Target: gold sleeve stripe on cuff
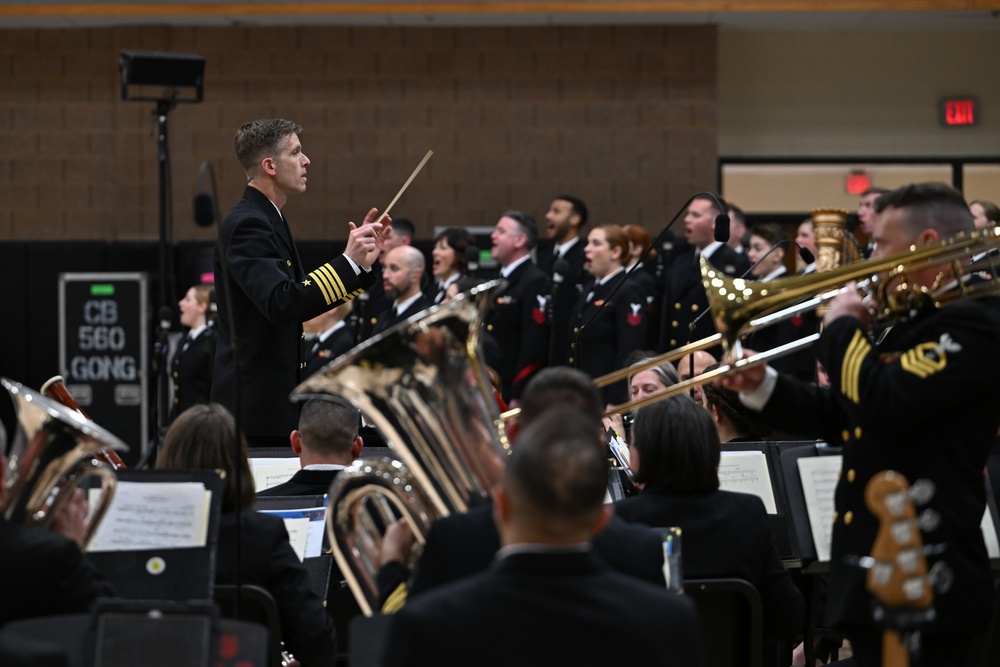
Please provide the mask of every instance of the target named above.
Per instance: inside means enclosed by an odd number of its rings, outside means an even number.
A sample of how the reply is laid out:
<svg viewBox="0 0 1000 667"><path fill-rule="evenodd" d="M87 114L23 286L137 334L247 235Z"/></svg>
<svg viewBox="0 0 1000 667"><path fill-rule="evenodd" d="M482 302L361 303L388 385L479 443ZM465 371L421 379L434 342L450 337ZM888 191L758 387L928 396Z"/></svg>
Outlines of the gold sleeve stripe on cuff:
<svg viewBox="0 0 1000 667"><path fill-rule="evenodd" d="M399 611L404 605L407 599L408 588L406 583L400 583L397 587L386 600L382 607L381 612L384 614L390 614Z"/></svg>
<svg viewBox="0 0 1000 667"><path fill-rule="evenodd" d="M319 274L319 269L310 273L309 275L323 294L326 304L330 306L333 302L333 297L327 285L325 278Z"/></svg>
<svg viewBox="0 0 1000 667"><path fill-rule="evenodd" d="M316 281L323 292L327 304L331 305L336 301L344 300L346 296L342 283L333 268L329 264L325 264L310 274Z"/></svg>
<svg viewBox="0 0 1000 667"><path fill-rule="evenodd" d="M859 382L861 366L871 347L864 334L858 329L851 341L845 354L841 371L841 391L848 399L855 403L859 403L860 399Z"/></svg>

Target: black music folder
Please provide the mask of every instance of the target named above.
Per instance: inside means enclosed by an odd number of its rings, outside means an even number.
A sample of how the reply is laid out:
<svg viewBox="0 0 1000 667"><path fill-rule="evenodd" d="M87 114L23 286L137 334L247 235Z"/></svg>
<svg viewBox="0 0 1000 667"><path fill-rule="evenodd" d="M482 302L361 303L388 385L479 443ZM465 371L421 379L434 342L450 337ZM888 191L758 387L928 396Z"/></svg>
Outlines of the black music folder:
<svg viewBox="0 0 1000 667"><path fill-rule="evenodd" d="M118 472L119 492L88 548L88 557L114 586L118 597L135 600L185 600L212 599L218 531L225 482L218 472L205 470L123 470ZM180 542L189 534L200 534L202 543L171 547L171 539L175 534ZM115 501L128 503L124 517L116 517ZM142 486L122 487L123 483Z"/></svg>

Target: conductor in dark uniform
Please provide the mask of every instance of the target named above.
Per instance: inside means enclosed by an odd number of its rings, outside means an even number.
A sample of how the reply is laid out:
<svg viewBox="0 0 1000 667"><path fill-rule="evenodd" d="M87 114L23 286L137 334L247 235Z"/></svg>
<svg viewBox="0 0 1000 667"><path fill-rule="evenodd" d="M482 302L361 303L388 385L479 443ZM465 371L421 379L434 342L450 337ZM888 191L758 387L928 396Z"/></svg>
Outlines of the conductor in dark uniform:
<svg viewBox="0 0 1000 667"><path fill-rule="evenodd" d="M171 422L182 412L191 406L209 401L211 393L213 369L217 338L214 309L215 305L213 285L197 285L190 288L178 304L180 311L180 323L190 329L181 341L171 361L171 377L173 384L173 397L169 418Z"/></svg>
<svg viewBox="0 0 1000 667"><path fill-rule="evenodd" d="M546 315L548 292L548 281L544 273L531 262L530 252L537 242L537 225L532 217L520 211L510 210L501 215L491 236L492 256L501 265L500 277L507 281L507 287L496 296L490 312L487 316L487 329L500 344L501 356L496 369L501 378L503 399L510 405L516 404L526 384L547 362L549 343L549 323Z"/></svg>
<svg viewBox="0 0 1000 667"><path fill-rule="evenodd" d="M628 259L629 240L621 226L606 225L595 228L589 233L585 250L585 265L595 281L575 304L571 321L571 363L594 378L626 366L626 360L634 351L642 348L646 341L647 320L645 295L639 284L626 274L622 263ZM604 403L617 405L625 402L629 396L625 380L603 388Z"/></svg>
<svg viewBox="0 0 1000 667"><path fill-rule="evenodd" d="M846 631L856 660L862 667L881 664L882 627L872 615L877 599L866 587L867 572L858 560L871 554L879 522L864 500L867 482L880 471L897 470L911 483L929 479L936 489L926 507L939 515L938 526L925 528L922 541L933 548L924 557L929 567L946 567L955 578L950 588L933 592L934 618L920 629L924 665L968 665L973 637L987 630L992 613L993 579L980 525L986 505L983 472L1000 420L996 407L1000 398L995 379L1000 371L1000 315L993 300L964 300L948 307L916 309L874 340L868 335L869 312L853 289L831 301L816 354L829 375L830 388L797 382L760 366L721 381L742 392L741 399L775 426L808 438L819 437L843 446L843 463L835 494L828 598L825 621ZM961 194L943 183L923 183L902 187L879 198L873 233L875 244L873 258L895 255L974 228ZM907 282L919 288L948 287L950 264L907 271Z"/></svg>
<svg viewBox="0 0 1000 667"><path fill-rule="evenodd" d="M345 253L307 272L301 263L289 226L281 211L289 196L306 191L308 160L298 139L302 128L290 120L270 119L249 122L240 128L235 137L236 155L249 180L242 200L226 215L216 247L214 266L220 312L232 311L232 332L227 317L221 317L211 399L235 410L239 390L239 421L251 446L282 446L297 422L298 407L287 399L300 380L303 367L302 322L355 297L374 280L369 271L379 252L383 227L372 208L359 228L351 221ZM237 350L230 341L235 333Z"/></svg>
<svg viewBox="0 0 1000 667"><path fill-rule="evenodd" d="M538 248L537 265L550 279L550 308L551 330L550 365L573 365L569 362L571 337L570 333L572 312L586 284L591 278L584 265L584 248L587 240L581 235L588 218L588 209L583 201L571 195L560 195L553 199L545 216L547 237L551 240L551 247Z"/></svg>
<svg viewBox="0 0 1000 667"><path fill-rule="evenodd" d="M663 290L658 351L665 352L678 348L688 342L698 340L716 333L711 316L698 318L708 306L706 291L703 285L700 270L699 257L703 256L717 269L730 276L741 276L750 266L745 256L737 253L724 243L716 239L716 218L722 213L715 199L708 195L697 195L691 202L684 218L685 238L688 244L693 247L675 258L668 267ZM718 356L718 349L712 349L713 356Z"/></svg>

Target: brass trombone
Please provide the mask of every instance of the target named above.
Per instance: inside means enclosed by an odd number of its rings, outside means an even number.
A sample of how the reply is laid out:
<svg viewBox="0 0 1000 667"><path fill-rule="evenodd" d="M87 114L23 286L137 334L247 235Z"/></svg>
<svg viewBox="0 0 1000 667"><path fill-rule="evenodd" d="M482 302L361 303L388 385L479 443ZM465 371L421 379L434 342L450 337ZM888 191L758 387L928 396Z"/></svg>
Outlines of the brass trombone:
<svg viewBox="0 0 1000 667"><path fill-rule="evenodd" d="M879 307L873 314L878 320L904 320L925 307L936 308L969 299L1000 294L1000 282L988 279L973 284L969 279L976 270L995 268L991 260L971 266L965 262L978 254L1000 248L1000 228L988 228L954 235L929 244L884 257L857 262L822 272L761 283L730 277L715 269L704 257L700 258L701 273L717 334L695 341L627 368L618 370L595 379L595 385L602 387L629 377L643 370L684 357L688 354L721 345L724 352L723 363L712 371L693 377L639 400L627 402L609 410L606 415L626 412L679 394L723 376L781 357L814 343L820 335L815 334L742 359L741 338L746 334L822 306L846 291L845 283L858 280ZM906 273L945 264L952 270L941 274L956 277L956 289L935 291L914 286L906 280ZM500 415L505 420L517 417L520 409L511 409Z"/></svg>

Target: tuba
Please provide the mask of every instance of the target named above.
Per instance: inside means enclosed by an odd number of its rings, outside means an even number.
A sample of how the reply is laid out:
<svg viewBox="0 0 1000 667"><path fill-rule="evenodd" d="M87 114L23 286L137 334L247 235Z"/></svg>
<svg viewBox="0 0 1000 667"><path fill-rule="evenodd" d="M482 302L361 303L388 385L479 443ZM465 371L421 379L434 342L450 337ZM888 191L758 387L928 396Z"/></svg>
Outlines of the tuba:
<svg viewBox="0 0 1000 667"><path fill-rule="evenodd" d="M85 533L84 546L89 542L110 504L118 480L110 467L94 457L103 449L127 451L128 447L119 439L79 412L7 378L1 378L0 383L9 393L15 405L19 428L7 465L4 514L7 520L48 528L59 511L83 481L92 476L99 477L102 491L99 503L93 511Z"/></svg>
<svg viewBox="0 0 1000 667"><path fill-rule="evenodd" d="M480 348L480 327L491 298L505 283L496 279L416 315L351 350L303 382L292 394L293 401L332 395L354 404L378 429L397 458L361 458L339 473L331 486L327 511L327 530L335 560L365 615L378 611L377 575L382 535L389 523L404 517L415 536L414 560L425 542L427 530L434 519L463 511L486 500L492 486L499 481L510 445L494 394L490 387Z"/></svg>

